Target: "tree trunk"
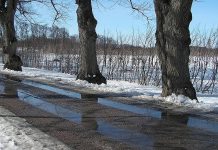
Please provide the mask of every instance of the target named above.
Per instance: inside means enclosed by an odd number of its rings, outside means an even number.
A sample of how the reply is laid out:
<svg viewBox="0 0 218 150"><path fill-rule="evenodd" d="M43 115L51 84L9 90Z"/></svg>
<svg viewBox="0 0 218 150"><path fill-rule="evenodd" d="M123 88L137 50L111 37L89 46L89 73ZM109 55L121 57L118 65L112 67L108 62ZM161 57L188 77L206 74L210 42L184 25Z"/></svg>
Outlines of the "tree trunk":
<svg viewBox="0 0 218 150"><path fill-rule="evenodd" d="M102 75L99 70L99 68L97 64L96 51L96 41L97 35L95 30L97 23L96 19L95 19L92 11L92 7L91 0L77 0L76 3L78 5L77 14L77 18L79 30L80 46L81 51L80 58L80 66L79 73L77 77L77 79L89 81L87 82L91 83L95 83L99 84L104 83L106 84L106 79Z"/></svg>
<svg viewBox="0 0 218 150"><path fill-rule="evenodd" d="M192 99L197 99L195 90L190 80L189 67L189 60L190 50L189 46L191 42L189 29L189 25L192 19L191 8L193 0L154 0L155 10L157 19L156 40L156 46L158 54L160 61L162 73L162 96L168 96L174 93L178 95L182 94Z"/></svg>
<svg viewBox="0 0 218 150"><path fill-rule="evenodd" d="M19 56L16 55L16 49L17 49L16 45L17 41L15 33L14 22L14 18L16 10L17 4L17 0L3 0L1 1L0 2L0 7L1 11L0 12L0 23L2 27L3 31L3 63L5 63L4 68L6 68L17 71L22 71L22 67L21 67L23 64Z"/></svg>

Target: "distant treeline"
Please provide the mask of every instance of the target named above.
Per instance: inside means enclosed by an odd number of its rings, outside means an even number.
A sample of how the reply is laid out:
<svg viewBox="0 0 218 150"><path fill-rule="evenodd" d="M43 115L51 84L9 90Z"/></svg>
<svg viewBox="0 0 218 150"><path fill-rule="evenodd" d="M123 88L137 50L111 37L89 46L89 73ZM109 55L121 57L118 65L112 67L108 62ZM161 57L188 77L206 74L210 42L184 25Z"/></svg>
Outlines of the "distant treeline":
<svg viewBox="0 0 218 150"><path fill-rule="evenodd" d="M46 25L33 24L29 24L24 22L23 23L19 23L16 27L16 31L18 43L18 48L24 50L31 50L42 51L46 53L53 53L60 54L67 53L78 54L79 52L79 39L78 35L70 35L66 28L61 28L57 26L54 26L50 27ZM98 53L105 52L106 49L110 49L114 51L120 51L120 52L125 49L125 53L132 54L132 50L137 51L144 49L148 49L153 51L153 47L152 49L148 48L145 48L141 46L134 46L130 44L126 44L122 43L125 41L118 41L123 39L114 39L110 37L103 35L98 35L97 44L97 49ZM2 31L0 28L0 41L2 44Z"/></svg>
<svg viewBox="0 0 218 150"><path fill-rule="evenodd" d="M24 22L20 22L19 24L16 24L16 34L18 42L18 46L19 50L32 52L35 51L40 51L44 53L67 54L79 54L79 39L78 35L70 35L67 29L56 26L49 27L48 25L32 24ZM107 35L98 35L97 44L97 53L106 55L109 54L114 55L112 54L127 55L156 55L155 44L155 35L151 27L144 35L145 36L137 35L133 34L133 36L126 36L119 34L114 38ZM199 32L192 33L192 46L190 47L191 51L191 55L202 55L206 54L213 55L218 55L218 47L217 36L218 38L217 30L212 30L209 35L199 33ZM0 43L2 43L2 31L0 27Z"/></svg>

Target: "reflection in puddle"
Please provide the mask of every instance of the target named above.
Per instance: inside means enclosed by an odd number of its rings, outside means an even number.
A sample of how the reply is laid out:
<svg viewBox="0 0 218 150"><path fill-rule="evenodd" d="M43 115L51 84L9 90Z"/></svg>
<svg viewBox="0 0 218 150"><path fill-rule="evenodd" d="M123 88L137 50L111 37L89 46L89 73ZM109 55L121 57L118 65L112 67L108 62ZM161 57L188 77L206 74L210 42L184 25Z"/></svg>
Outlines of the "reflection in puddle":
<svg viewBox="0 0 218 150"><path fill-rule="evenodd" d="M168 112L164 112L160 115L162 115L161 119L169 121L174 122L181 124L187 124L188 123L189 115L187 114L179 114Z"/></svg>
<svg viewBox="0 0 218 150"><path fill-rule="evenodd" d="M75 123L84 125L84 127L88 127L88 129L92 129L95 130L101 134L109 137L115 140L121 141L126 143L128 144L132 144L139 147L140 148L146 147L152 145L153 142L150 137L143 134L132 131L127 129L123 129L116 127L109 123L98 119L93 118L87 118L80 113L78 113L60 106L59 105L55 105L51 103L44 101L41 99L29 93L28 93L23 90L18 89L17 91L19 100L23 101L33 106L42 110L50 113L67 120Z"/></svg>
<svg viewBox="0 0 218 150"><path fill-rule="evenodd" d="M154 109L141 108L134 106L121 103L112 101L102 98L98 98L98 102L99 104L111 107L117 109L131 112L136 114L148 116L155 118L161 119L161 113L160 111L152 110Z"/></svg>
<svg viewBox="0 0 218 150"><path fill-rule="evenodd" d="M80 98L78 99L85 98L94 98L98 99L98 103L105 106L111 107L117 109L131 112L136 114L143 115L155 118L161 119L161 112L153 109L143 108L141 108L134 106L121 103L112 101L104 98L99 98L94 96L96 95L89 94L91 95L82 94L70 91L65 90L47 85L42 84L34 82L27 81L23 81L24 84L32 86L46 90L57 93L58 94L66 96L72 98Z"/></svg>
<svg viewBox="0 0 218 150"><path fill-rule="evenodd" d="M1 82L0 80L0 94L5 94L5 87L4 82Z"/></svg>
<svg viewBox="0 0 218 150"><path fill-rule="evenodd" d="M23 85L24 84L38 88L39 88L53 92L54 92L61 95L68 96L68 97L81 99L81 94L75 92L69 91L62 89L54 87L47 85L34 82L28 81L22 81Z"/></svg>
<svg viewBox="0 0 218 150"><path fill-rule="evenodd" d="M99 104L117 109L131 112L137 114L165 120L170 121L176 122L182 124L187 124L187 126L197 128L203 129L207 131L216 132L218 133L218 123L214 121L210 121L203 119L199 119L195 117L192 117L188 115L187 114L183 116L183 115L178 116L174 115L167 115L163 112L153 109L145 108L141 108L134 106L121 103L112 101L108 99L95 97L95 95L91 95L90 98L93 98L97 99ZM46 90L57 93L61 95L67 96L71 98L76 98L80 99L84 96L79 93L74 92L65 90L47 85L42 84L28 81L23 81L23 83L28 85L32 86ZM56 108L58 106L54 105L52 110L54 110L55 106ZM85 96L85 98L89 98L90 97ZM59 105L58 109L60 107Z"/></svg>
<svg viewBox="0 0 218 150"><path fill-rule="evenodd" d="M153 140L151 136L146 135L139 133L137 133L133 131L125 129L123 129L115 127L108 123L102 121L98 121L98 123L99 127L98 127L97 131L104 135L109 136L107 137L112 137L113 139L118 140L135 145L136 146L141 149L148 147L153 145Z"/></svg>
<svg viewBox="0 0 218 150"><path fill-rule="evenodd" d="M164 112L166 113L162 113L162 119L164 120L176 122L180 124L185 124L189 127L202 129L206 131L213 132L214 132L218 133L218 122L208 120L198 117L200 118L189 116L191 115L185 114L179 114Z"/></svg>
<svg viewBox="0 0 218 150"><path fill-rule="evenodd" d="M212 132L217 132L218 134L218 123L214 121L207 120L195 118L193 117L189 117L188 124L187 124L188 126L202 129Z"/></svg>
<svg viewBox="0 0 218 150"><path fill-rule="evenodd" d="M19 100L23 101L27 103L44 111L48 112L57 116L77 123L81 123L81 114L74 112L71 111L60 106L49 103L38 98L22 90L20 90L18 89L17 91L19 99Z"/></svg>

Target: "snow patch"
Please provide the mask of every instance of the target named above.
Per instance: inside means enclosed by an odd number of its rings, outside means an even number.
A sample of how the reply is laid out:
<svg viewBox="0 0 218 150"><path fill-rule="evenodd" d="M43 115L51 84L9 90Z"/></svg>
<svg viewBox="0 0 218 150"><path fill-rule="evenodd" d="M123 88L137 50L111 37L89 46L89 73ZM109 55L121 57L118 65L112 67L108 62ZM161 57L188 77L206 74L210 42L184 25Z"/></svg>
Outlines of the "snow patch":
<svg viewBox="0 0 218 150"><path fill-rule="evenodd" d="M189 98L183 95L178 95L178 96L175 94L171 94L173 95L168 96L165 98L164 98L166 102L174 103L174 104L182 106L181 105L189 106L190 105L194 105L198 104L197 100L192 100Z"/></svg>
<svg viewBox="0 0 218 150"><path fill-rule="evenodd" d="M23 119L15 116L15 115L2 107L0 107L0 114L5 117L0 117L0 132L1 130L0 139L0 150L40 150L57 149L68 150L71 148L69 148L65 145L59 141L51 137L37 129L32 127ZM9 116L14 116L14 117L7 117Z"/></svg>

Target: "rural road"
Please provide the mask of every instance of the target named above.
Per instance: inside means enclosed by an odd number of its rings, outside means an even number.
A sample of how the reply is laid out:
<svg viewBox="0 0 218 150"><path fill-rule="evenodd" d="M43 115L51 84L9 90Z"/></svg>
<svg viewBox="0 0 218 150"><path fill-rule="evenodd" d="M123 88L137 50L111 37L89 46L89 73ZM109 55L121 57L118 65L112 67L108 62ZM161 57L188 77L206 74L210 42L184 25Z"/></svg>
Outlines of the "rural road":
<svg viewBox="0 0 218 150"><path fill-rule="evenodd" d="M130 104L107 97L103 97L92 95L82 94L56 87L30 81L24 80L17 81L9 79L3 75L0 75L0 105L14 113L19 117L25 118L28 123L49 135L61 141L73 149L87 149L91 150L102 149L141 149L145 150L153 149L162 150L175 149L180 150L187 149L206 150L218 149L218 122L205 119L187 114L174 114L156 109L150 107L140 103Z"/></svg>

